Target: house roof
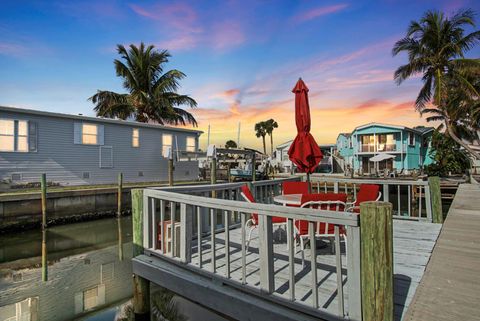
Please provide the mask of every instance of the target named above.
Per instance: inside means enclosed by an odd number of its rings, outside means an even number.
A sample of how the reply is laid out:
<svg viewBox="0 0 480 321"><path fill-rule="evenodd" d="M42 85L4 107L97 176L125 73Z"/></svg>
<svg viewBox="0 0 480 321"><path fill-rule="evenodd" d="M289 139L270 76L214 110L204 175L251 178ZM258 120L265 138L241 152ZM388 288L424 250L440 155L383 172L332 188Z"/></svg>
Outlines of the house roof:
<svg viewBox="0 0 480 321"><path fill-rule="evenodd" d="M346 136L344 137L349 138L351 135L351 133L339 133L337 137L338 138L340 136Z"/></svg>
<svg viewBox="0 0 480 321"><path fill-rule="evenodd" d="M162 129L174 131L195 133L199 135L203 133L203 131L197 130L174 127L157 124L143 123L140 122L115 119L99 117L95 117L80 115L76 115L60 113L27 109L20 108L14 107L0 106L0 112L7 112L20 113L34 115L62 118L87 121L105 123L110 123L115 124L132 126L139 127L144 127L158 129Z"/></svg>
<svg viewBox="0 0 480 321"><path fill-rule="evenodd" d="M400 125L396 125L372 122L367 124L356 127L353 131L375 126L386 127L398 129L411 131L416 132L422 135L426 133L434 130L434 128L432 127L419 126L412 128Z"/></svg>
<svg viewBox="0 0 480 321"><path fill-rule="evenodd" d="M276 149L279 149L283 148L292 144L293 140L289 140L289 141L283 143L276 146Z"/></svg>

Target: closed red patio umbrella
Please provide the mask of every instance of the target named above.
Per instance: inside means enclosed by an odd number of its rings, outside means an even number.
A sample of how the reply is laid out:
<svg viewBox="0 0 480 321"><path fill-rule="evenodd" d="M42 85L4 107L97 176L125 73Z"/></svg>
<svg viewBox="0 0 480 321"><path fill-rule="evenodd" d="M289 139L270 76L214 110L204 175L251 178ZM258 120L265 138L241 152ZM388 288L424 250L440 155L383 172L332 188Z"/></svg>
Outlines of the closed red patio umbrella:
<svg viewBox="0 0 480 321"><path fill-rule="evenodd" d="M295 118L297 130L297 135L288 152L289 158L297 167L299 171L307 173L308 182L309 180L309 176L316 168L323 157L323 155L318 145L313 137L310 133L310 128L311 124L308 97L308 88L300 77L292 91L295 95Z"/></svg>

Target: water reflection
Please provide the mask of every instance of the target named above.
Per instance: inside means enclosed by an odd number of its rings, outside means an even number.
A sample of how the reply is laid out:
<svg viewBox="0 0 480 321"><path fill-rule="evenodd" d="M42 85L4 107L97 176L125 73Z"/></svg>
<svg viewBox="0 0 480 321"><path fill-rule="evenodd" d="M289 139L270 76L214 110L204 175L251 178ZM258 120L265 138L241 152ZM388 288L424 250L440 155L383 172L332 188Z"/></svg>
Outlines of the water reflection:
<svg viewBox="0 0 480 321"><path fill-rule="evenodd" d="M128 300L132 294L131 269L131 218L108 219L49 228L43 232L39 230L0 236L0 321L27 320L68 320L87 316L99 309Z"/></svg>
<svg viewBox="0 0 480 321"><path fill-rule="evenodd" d="M0 321L82 320L87 321L121 321L132 320L133 312L131 303L132 289L132 269L131 265L132 249L132 223L130 217L92 221L48 228L46 231L34 230L0 236ZM200 320L223 321L221 317L187 300L175 296L152 284L152 305L153 319L163 320L167 317L171 320Z"/></svg>

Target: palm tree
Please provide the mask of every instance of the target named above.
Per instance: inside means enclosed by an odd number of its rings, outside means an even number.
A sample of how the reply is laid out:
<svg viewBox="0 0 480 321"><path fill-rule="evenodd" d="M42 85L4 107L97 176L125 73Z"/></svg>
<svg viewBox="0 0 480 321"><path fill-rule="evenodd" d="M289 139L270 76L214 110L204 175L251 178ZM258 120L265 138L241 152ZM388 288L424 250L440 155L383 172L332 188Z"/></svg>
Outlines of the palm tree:
<svg viewBox="0 0 480 321"><path fill-rule="evenodd" d="M127 92L122 94L110 91L99 91L88 99L96 105L94 109L97 115L102 117L126 119L132 116L136 121L145 122L152 122L162 124L184 125L188 123L197 126L197 122L192 114L179 107L184 105L194 108L198 105L195 100L186 95L181 95L176 92L180 88L179 81L185 77L184 73L175 69L164 72L164 65L169 61L170 53L166 50L156 51L153 45L146 46L142 42L138 48L132 44L128 50L122 45L117 45L117 50L123 61L116 59L114 61L117 76L123 78L123 86Z"/></svg>
<svg viewBox="0 0 480 321"><path fill-rule="evenodd" d="M396 42L392 51L394 56L402 52L408 52L408 63L399 67L394 74L395 81L400 84L405 80L417 74L422 74L423 86L419 93L415 104L418 111L422 113L428 103L432 102L444 116L444 122L446 133L478 159L480 159L480 154L474 151L455 134L453 127L457 120L446 109L446 99L449 84L455 83L458 87L473 96L478 97L478 93L466 76L471 70L480 68L480 59L465 59L465 53L474 47L480 40L480 30L465 35L464 25L475 27L474 14L471 10L461 11L449 18L437 11L427 11L419 22L411 21L406 37Z"/></svg>
<svg viewBox="0 0 480 321"><path fill-rule="evenodd" d="M276 128L278 128L278 124L275 120L271 119L270 119L265 122L265 127L266 133L270 136L271 150L271 155L273 155L273 130Z"/></svg>
<svg viewBox="0 0 480 321"><path fill-rule="evenodd" d="M256 132L256 137L260 138L261 137L262 137L263 143L263 150L265 155L266 153L266 145L265 141L266 131L265 125L266 125L264 121L263 121L256 123L254 128Z"/></svg>
<svg viewBox="0 0 480 321"><path fill-rule="evenodd" d="M236 142L232 140L228 140L225 144L225 148L229 149L230 148L237 148L237 144Z"/></svg>

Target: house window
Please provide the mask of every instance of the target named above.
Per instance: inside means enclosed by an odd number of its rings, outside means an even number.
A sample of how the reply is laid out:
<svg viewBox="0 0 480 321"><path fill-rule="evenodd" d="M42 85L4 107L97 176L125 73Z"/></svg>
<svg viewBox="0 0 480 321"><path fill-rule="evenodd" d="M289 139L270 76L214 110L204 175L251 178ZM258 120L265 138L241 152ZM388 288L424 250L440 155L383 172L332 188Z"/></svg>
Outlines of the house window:
<svg viewBox="0 0 480 321"><path fill-rule="evenodd" d="M196 137L187 137L186 140L186 151L191 152L195 152L196 147L195 138Z"/></svg>
<svg viewBox="0 0 480 321"><path fill-rule="evenodd" d="M98 129L97 125L84 123L82 125L82 144L85 144L94 145L98 144Z"/></svg>
<svg viewBox="0 0 480 321"><path fill-rule="evenodd" d="M137 128L133 128L132 131L132 147L139 147L139 129Z"/></svg>
<svg viewBox="0 0 480 321"><path fill-rule="evenodd" d="M167 157L169 148L172 148L172 135L168 134L163 134L162 137L162 153L163 157Z"/></svg>
<svg viewBox="0 0 480 321"><path fill-rule="evenodd" d="M414 133L410 132L409 131L408 142L410 146L416 145L415 144L415 138Z"/></svg>
<svg viewBox="0 0 480 321"><path fill-rule="evenodd" d="M0 151L15 152L28 152L28 121L10 120L0 120Z"/></svg>

